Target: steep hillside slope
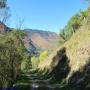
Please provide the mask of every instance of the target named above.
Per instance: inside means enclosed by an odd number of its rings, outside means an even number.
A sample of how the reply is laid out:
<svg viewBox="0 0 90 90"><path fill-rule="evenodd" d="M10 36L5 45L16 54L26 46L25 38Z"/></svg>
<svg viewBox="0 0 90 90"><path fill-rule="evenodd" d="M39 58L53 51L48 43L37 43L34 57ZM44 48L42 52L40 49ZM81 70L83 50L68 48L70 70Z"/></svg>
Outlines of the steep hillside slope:
<svg viewBox="0 0 90 90"><path fill-rule="evenodd" d="M43 50L52 49L54 48L52 47L57 48L58 44L59 37L56 33L52 32L39 30L26 29L24 30L26 34L26 35L30 40L31 38L32 43L33 41L34 46L39 48Z"/></svg>
<svg viewBox="0 0 90 90"><path fill-rule="evenodd" d="M37 56L39 53L39 52L38 48L34 45L33 41L29 38L29 35L28 37L26 33L23 39L24 45L29 52L32 56L35 55Z"/></svg>
<svg viewBox="0 0 90 90"><path fill-rule="evenodd" d="M38 70L45 71L46 69L46 72L49 71L48 73L53 75L57 80L61 80L66 79L68 81L69 85L74 85L74 88L76 88L77 85L78 90L80 90L82 89L80 89L83 84L83 88L82 90L88 90L85 88L90 88L90 22L85 22L83 26L74 34L73 34L72 38L68 41L62 46L56 50L53 54L41 63L40 64L38 68L40 69ZM73 89L75 90L77 89Z"/></svg>

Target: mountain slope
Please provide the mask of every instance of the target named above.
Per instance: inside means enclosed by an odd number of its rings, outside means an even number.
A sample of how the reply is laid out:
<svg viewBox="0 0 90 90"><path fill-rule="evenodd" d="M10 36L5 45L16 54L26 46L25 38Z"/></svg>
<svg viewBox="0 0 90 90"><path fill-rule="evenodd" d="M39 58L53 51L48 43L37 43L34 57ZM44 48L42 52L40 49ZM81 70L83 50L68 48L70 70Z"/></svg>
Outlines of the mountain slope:
<svg viewBox="0 0 90 90"><path fill-rule="evenodd" d="M74 89L69 89L70 90L88 90L90 89L90 21L89 23L85 22L81 28L74 34L73 35L69 41L68 41L62 46L55 51L54 52L53 54L46 58L48 59L45 60L41 63L40 63L39 67L38 67L40 71L44 71L44 73L46 69L46 73L47 72L53 76L54 76L54 79L57 80L61 81L64 80L68 81L68 85L69 87L70 88L72 87ZM70 87L69 84L70 85L71 85ZM87 89L88 87L89 89Z"/></svg>
<svg viewBox="0 0 90 90"><path fill-rule="evenodd" d="M34 46L43 50L52 49L54 48L52 47L57 48L58 44L59 37L56 33L52 32L39 30L26 29L23 31L27 34L26 35L28 38L29 39L32 41ZM27 41L27 43L28 43L28 42Z"/></svg>
<svg viewBox="0 0 90 90"><path fill-rule="evenodd" d="M38 55L41 50L53 50L53 46L54 48L54 49L58 47L58 42L59 38L58 34L57 34L53 32L38 30L26 29L23 31L21 32L25 32L25 36L23 40L25 46L29 52L33 55ZM0 34L4 34L8 32L12 31L13 28L11 29L4 24L0 22Z"/></svg>

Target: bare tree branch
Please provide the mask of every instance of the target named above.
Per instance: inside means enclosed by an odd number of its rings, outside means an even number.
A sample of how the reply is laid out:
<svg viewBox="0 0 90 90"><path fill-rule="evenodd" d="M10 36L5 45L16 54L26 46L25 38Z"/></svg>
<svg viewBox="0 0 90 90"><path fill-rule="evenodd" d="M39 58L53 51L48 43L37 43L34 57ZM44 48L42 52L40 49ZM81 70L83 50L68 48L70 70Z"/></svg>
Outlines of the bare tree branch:
<svg viewBox="0 0 90 90"><path fill-rule="evenodd" d="M11 16L9 12L9 8L6 3L8 1L6 0L0 0L0 22L6 23L6 22L10 16Z"/></svg>
<svg viewBox="0 0 90 90"><path fill-rule="evenodd" d="M89 4L90 6L90 0L84 0L87 1Z"/></svg>
<svg viewBox="0 0 90 90"><path fill-rule="evenodd" d="M6 0L0 0L0 8L5 8L7 6L6 2L8 1Z"/></svg>
<svg viewBox="0 0 90 90"><path fill-rule="evenodd" d="M18 30L22 30L23 28L24 19L20 19L20 17L18 21L17 20L16 29Z"/></svg>

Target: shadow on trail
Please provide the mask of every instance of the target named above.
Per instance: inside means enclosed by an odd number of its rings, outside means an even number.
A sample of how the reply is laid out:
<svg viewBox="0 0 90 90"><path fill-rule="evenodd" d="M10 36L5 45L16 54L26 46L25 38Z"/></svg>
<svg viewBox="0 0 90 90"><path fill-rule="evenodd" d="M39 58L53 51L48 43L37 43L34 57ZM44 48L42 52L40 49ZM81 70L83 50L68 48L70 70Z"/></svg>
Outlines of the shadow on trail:
<svg viewBox="0 0 90 90"><path fill-rule="evenodd" d="M53 68L52 72L49 74L53 76L55 82L56 81L60 81L66 78L70 70L69 61L69 60L66 54L66 48L63 48L57 52L57 54L53 59L52 65L55 67L53 67ZM54 66L53 64L56 62L58 62L56 66Z"/></svg>
<svg viewBox="0 0 90 90"><path fill-rule="evenodd" d="M40 76L39 77L37 73L26 73L22 75L20 79L18 79L18 82L14 85L16 89L17 90L57 90L59 89L55 89L57 88L51 84L50 85L50 80L49 79L45 79Z"/></svg>
<svg viewBox="0 0 90 90"><path fill-rule="evenodd" d="M22 75L18 81L17 81L15 86L17 89L18 90L62 90L60 88L60 84L58 85L57 86L55 82L57 81L61 81L66 78L70 70L69 64L69 60L67 56L66 55L66 50L67 49L63 48L61 50L57 52L57 54L53 59L52 68L52 72L49 74L51 78L53 75L53 79L45 78L45 77L41 75L36 72L34 73L33 71L26 73L22 74ZM56 66L54 66L54 62L55 63L58 62ZM53 84L51 80L54 80L54 82Z"/></svg>
<svg viewBox="0 0 90 90"><path fill-rule="evenodd" d="M90 90L90 58L88 59L89 63L88 61L87 63L83 68L82 66L82 70L79 70L73 73L68 82L68 87L69 85L72 89L73 90Z"/></svg>

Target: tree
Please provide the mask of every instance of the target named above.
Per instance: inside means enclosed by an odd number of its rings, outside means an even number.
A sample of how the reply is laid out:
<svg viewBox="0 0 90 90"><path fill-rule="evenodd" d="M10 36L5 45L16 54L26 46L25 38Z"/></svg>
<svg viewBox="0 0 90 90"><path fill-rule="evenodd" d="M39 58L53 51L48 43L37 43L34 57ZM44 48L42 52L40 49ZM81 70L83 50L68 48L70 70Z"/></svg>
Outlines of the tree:
<svg viewBox="0 0 90 90"><path fill-rule="evenodd" d="M0 0L0 21L4 23L6 23L6 22L10 16L9 9L9 8L6 3L8 1L6 0Z"/></svg>
<svg viewBox="0 0 90 90"><path fill-rule="evenodd" d="M34 57L31 58L31 60L32 68L36 69L38 66L40 62L39 58L34 56Z"/></svg>
<svg viewBox="0 0 90 90"><path fill-rule="evenodd" d="M41 62L48 57L49 54L48 51L44 51L40 53L40 56L36 57L35 56L31 58L31 60L32 68L36 69Z"/></svg>
<svg viewBox="0 0 90 90"><path fill-rule="evenodd" d="M5 8L7 6L6 2L8 1L6 0L0 0L0 8Z"/></svg>
<svg viewBox="0 0 90 90"><path fill-rule="evenodd" d="M18 30L22 30L24 25L24 19L19 18L16 23L16 29Z"/></svg>
<svg viewBox="0 0 90 90"><path fill-rule="evenodd" d="M29 54L26 49L23 43L23 33L19 31L12 31L4 35L1 35L0 38L0 87L8 87L12 86L12 85L16 79L16 77L20 74L21 70L21 63L24 62L22 61L28 59L29 58Z"/></svg>
<svg viewBox="0 0 90 90"><path fill-rule="evenodd" d="M42 53L41 51L39 58L40 62L41 62L49 55L48 51L43 51Z"/></svg>
<svg viewBox="0 0 90 90"><path fill-rule="evenodd" d="M85 20L88 15L88 10L84 11L80 10L81 18L81 20Z"/></svg>
<svg viewBox="0 0 90 90"><path fill-rule="evenodd" d="M86 0L84 1L88 1L89 5L90 4L90 0Z"/></svg>
<svg viewBox="0 0 90 90"><path fill-rule="evenodd" d="M70 39L70 38L73 34L74 33L76 32L83 23L88 16L89 9L84 11L81 10L76 14L73 16L71 18L65 27L61 30L60 31L60 43L63 43L69 39ZM90 20L89 18L88 20Z"/></svg>

